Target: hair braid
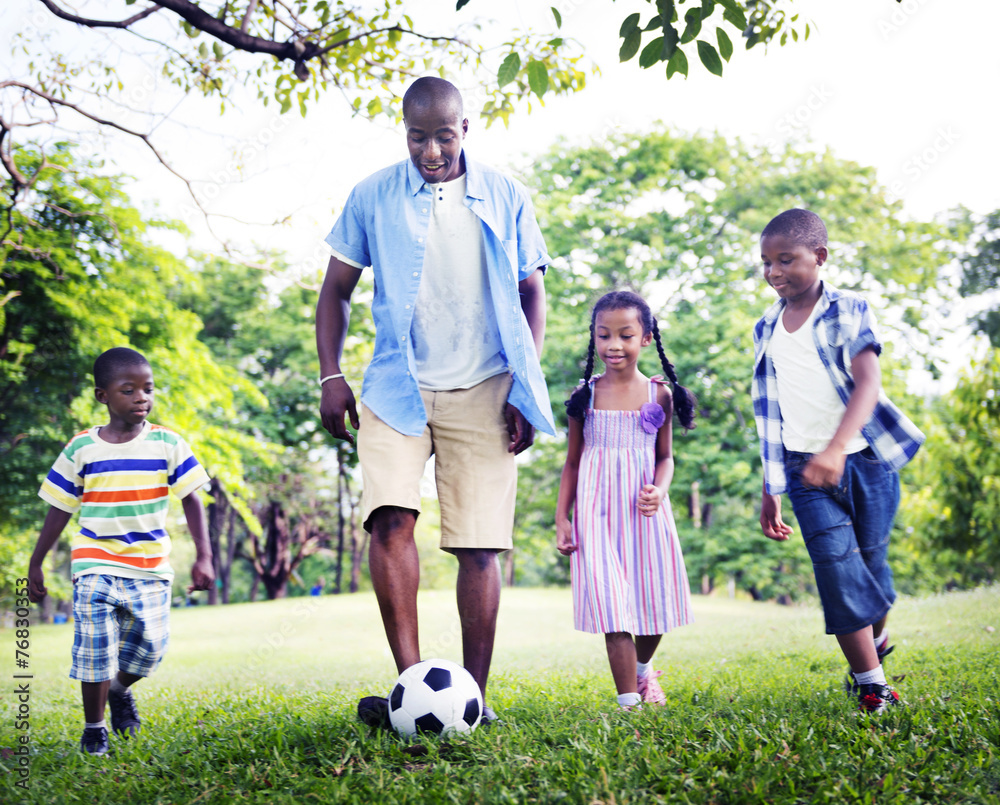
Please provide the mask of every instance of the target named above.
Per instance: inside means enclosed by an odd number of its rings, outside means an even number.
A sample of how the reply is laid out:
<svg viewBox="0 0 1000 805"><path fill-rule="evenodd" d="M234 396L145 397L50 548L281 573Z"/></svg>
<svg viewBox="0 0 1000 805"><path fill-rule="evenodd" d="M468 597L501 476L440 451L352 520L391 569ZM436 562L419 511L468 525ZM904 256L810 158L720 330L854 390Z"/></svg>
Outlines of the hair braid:
<svg viewBox="0 0 1000 805"><path fill-rule="evenodd" d="M580 386L575 389L568 400L564 404L567 409L567 416L582 421L585 417L586 411L590 404L591 394L590 381L593 372L595 351L594 321L596 317L592 315L590 326L590 333L584 377Z"/></svg>
<svg viewBox="0 0 1000 805"><path fill-rule="evenodd" d="M672 384L674 409L681 424L687 429L694 429L696 401L692 393L678 383L678 379L673 364L668 360L662 344L660 333L655 317L652 322L652 332L663 371Z"/></svg>

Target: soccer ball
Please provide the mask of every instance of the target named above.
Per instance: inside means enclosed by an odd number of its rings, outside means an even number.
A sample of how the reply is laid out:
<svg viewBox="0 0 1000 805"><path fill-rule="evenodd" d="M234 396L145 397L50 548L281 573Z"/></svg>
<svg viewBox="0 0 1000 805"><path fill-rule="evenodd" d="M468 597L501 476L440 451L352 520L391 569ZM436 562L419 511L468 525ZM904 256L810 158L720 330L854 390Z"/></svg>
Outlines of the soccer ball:
<svg viewBox="0 0 1000 805"><path fill-rule="evenodd" d="M400 674L389 695L389 715L392 726L401 736L408 737L420 731L444 735L453 732L465 732L473 730L480 722L483 709L482 696L478 685L470 673L457 663L442 659L433 659L420 662L406 669Z"/></svg>

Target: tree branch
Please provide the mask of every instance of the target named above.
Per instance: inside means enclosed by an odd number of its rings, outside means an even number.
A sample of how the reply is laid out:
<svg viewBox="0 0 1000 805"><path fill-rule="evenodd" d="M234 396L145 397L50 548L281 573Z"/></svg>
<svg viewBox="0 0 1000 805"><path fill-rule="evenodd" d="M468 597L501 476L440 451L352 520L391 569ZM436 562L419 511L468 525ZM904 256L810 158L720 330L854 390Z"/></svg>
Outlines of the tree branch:
<svg viewBox="0 0 1000 805"><path fill-rule="evenodd" d="M22 82L13 80L0 81L0 90L9 87L18 87L45 100L51 105L65 107L96 123L109 127L138 138L149 148L160 163L171 173L184 183L196 205L203 214L210 231L212 227L208 223L208 213L197 197L190 181L172 167L153 144L149 135L128 128L111 120L100 117L83 109L75 104ZM5 160L3 166L9 170ZM10 175L17 181L15 173Z"/></svg>
<svg viewBox="0 0 1000 805"><path fill-rule="evenodd" d="M154 5L128 19L120 21L107 21L90 19L77 16L65 11L50 0L40 0L54 15L62 19L92 28L104 27L109 28L127 29L131 25L153 14L161 9L161 5Z"/></svg>

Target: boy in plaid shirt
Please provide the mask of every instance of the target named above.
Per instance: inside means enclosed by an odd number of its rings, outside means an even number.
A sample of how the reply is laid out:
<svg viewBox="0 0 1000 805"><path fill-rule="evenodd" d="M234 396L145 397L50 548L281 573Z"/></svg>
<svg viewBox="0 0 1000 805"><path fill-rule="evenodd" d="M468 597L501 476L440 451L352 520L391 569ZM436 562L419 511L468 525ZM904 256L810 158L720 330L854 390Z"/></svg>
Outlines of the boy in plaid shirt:
<svg viewBox="0 0 1000 805"><path fill-rule="evenodd" d="M153 405L155 391L151 366L139 352L119 347L101 354L94 364L95 396L108 407L109 423L80 432L66 445L46 478L38 494L51 505L29 564L29 597L39 603L46 594L42 562L75 512L79 512L79 530L72 542L73 607L75 631L70 678L80 680L85 720L81 751L100 756L110 750L104 714L106 702L110 706L112 729L126 738L138 734L141 725L130 685L153 672L163 657L169 637L168 619L173 571L169 563L170 540L165 529L170 492L179 497L197 551L189 591L207 589L214 580L212 555L206 532L204 508L196 493L210 479L180 435L147 421Z"/></svg>
<svg viewBox="0 0 1000 805"><path fill-rule="evenodd" d="M887 683L881 660L892 650L885 627L887 616L896 596L887 557L890 534L899 501L898 470L912 458L925 437L889 400L882 389L878 356L881 350L874 318L866 301L853 293L839 290L820 280L819 270L828 257L826 228L817 214L796 208L776 216L760 235L764 277L780 298L754 327L755 363L752 395L765 475L760 520L765 537L785 541L793 531L781 518L781 494L787 491L812 561L828 634L834 634L850 666L846 688L857 696L862 712L878 713L899 702L899 695Z"/></svg>

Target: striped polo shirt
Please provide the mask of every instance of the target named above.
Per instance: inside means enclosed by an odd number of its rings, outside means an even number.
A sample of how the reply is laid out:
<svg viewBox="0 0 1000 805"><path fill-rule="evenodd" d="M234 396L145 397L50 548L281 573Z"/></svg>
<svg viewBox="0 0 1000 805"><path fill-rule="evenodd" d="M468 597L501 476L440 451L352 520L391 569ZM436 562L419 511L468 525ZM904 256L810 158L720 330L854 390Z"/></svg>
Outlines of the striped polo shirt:
<svg viewBox="0 0 1000 805"><path fill-rule="evenodd" d="M79 433L63 449L42 485L38 495L51 505L68 512L79 513L79 530L72 540L72 575L105 574L123 577L173 580L173 571L169 563L170 541L166 528L170 491L182 499L210 480L183 438L169 429L146 422L137 437L123 444L112 444L100 439L97 426Z"/></svg>

